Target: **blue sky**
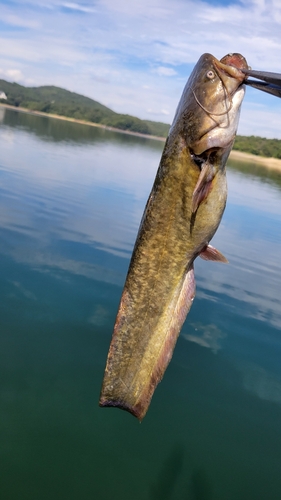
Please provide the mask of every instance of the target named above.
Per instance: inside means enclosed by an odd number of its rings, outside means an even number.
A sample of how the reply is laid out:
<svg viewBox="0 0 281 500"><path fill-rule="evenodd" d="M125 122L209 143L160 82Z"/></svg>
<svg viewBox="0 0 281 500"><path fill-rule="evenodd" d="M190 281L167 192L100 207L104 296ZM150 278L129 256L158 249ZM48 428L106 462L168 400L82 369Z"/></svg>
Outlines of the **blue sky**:
<svg viewBox="0 0 281 500"><path fill-rule="evenodd" d="M58 0L0 0L0 78L31 86L53 84L91 97L121 113L127 113L144 118L171 123L181 93L192 68L202 53L209 52L219 59L230 52L241 52L253 69L281 72L281 0L208 0L85 0L81 2ZM281 138L281 100L248 88L243 105L238 133Z"/></svg>

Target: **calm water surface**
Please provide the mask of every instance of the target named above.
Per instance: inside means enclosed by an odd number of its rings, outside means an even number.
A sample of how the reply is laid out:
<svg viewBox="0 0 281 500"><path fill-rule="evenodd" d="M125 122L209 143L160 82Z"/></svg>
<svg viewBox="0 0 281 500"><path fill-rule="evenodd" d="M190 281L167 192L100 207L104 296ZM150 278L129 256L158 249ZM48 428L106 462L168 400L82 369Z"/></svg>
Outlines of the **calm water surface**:
<svg viewBox="0 0 281 500"><path fill-rule="evenodd" d="M153 398L151 406L142 424L124 411L98 408L99 394L107 352L117 309L141 215L159 163L163 143L1 109L0 138L0 446L0 489L3 500L95 499L136 500L281 500L281 293L281 181L277 174L264 176L262 169L250 171L247 166L228 162L229 199L225 215L213 242L230 260L228 266L197 259L195 267L197 286L196 298L180 335L172 361Z"/></svg>

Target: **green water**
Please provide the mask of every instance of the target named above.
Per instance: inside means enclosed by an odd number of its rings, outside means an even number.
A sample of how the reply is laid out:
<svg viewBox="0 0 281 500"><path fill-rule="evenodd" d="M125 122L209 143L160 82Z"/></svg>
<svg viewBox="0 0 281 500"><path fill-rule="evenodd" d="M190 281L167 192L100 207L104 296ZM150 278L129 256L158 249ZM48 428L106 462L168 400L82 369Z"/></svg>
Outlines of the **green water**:
<svg viewBox="0 0 281 500"><path fill-rule="evenodd" d="M281 313L280 292L281 270L281 178L269 177L230 162L228 170L229 197L225 215L213 242L229 260L228 266L196 259L195 267L197 289L196 298L183 328L173 357L162 382L157 388L147 415L141 425L129 414L116 409L98 408L98 400L106 357L118 305L140 219L159 163L163 143L0 109L0 142L0 491L2 500L86 500L90 499L139 500L281 500Z"/></svg>

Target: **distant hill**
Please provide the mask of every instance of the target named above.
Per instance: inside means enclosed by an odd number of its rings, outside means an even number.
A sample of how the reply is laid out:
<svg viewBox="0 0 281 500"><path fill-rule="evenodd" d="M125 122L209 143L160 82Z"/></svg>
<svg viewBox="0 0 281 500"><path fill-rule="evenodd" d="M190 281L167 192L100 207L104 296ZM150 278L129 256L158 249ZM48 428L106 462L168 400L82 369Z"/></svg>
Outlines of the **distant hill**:
<svg viewBox="0 0 281 500"><path fill-rule="evenodd" d="M45 112L87 121L113 127L124 130L163 137L167 136L169 128L168 124L146 120L142 120L134 116L116 113L107 107L94 100L76 93L54 86L25 87L16 83L11 83L0 79L0 91L4 92L7 98L2 102L13 106L26 108L35 111Z"/></svg>

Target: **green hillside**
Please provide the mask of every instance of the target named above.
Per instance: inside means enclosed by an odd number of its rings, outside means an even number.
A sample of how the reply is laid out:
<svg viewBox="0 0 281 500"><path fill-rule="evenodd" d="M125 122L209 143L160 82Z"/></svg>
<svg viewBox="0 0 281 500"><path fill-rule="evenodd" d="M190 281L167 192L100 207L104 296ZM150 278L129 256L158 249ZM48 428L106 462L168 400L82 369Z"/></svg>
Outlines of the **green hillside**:
<svg viewBox="0 0 281 500"><path fill-rule="evenodd" d="M96 101L78 94L55 86L25 87L15 83L11 83L0 79L0 91L6 92L7 100L1 102L15 106L26 108L35 111L39 111L74 118L118 128L124 130L165 137L167 136L169 128L168 124L146 120L142 120L134 116L121 114L116 113L110 109Z"/></svg>

